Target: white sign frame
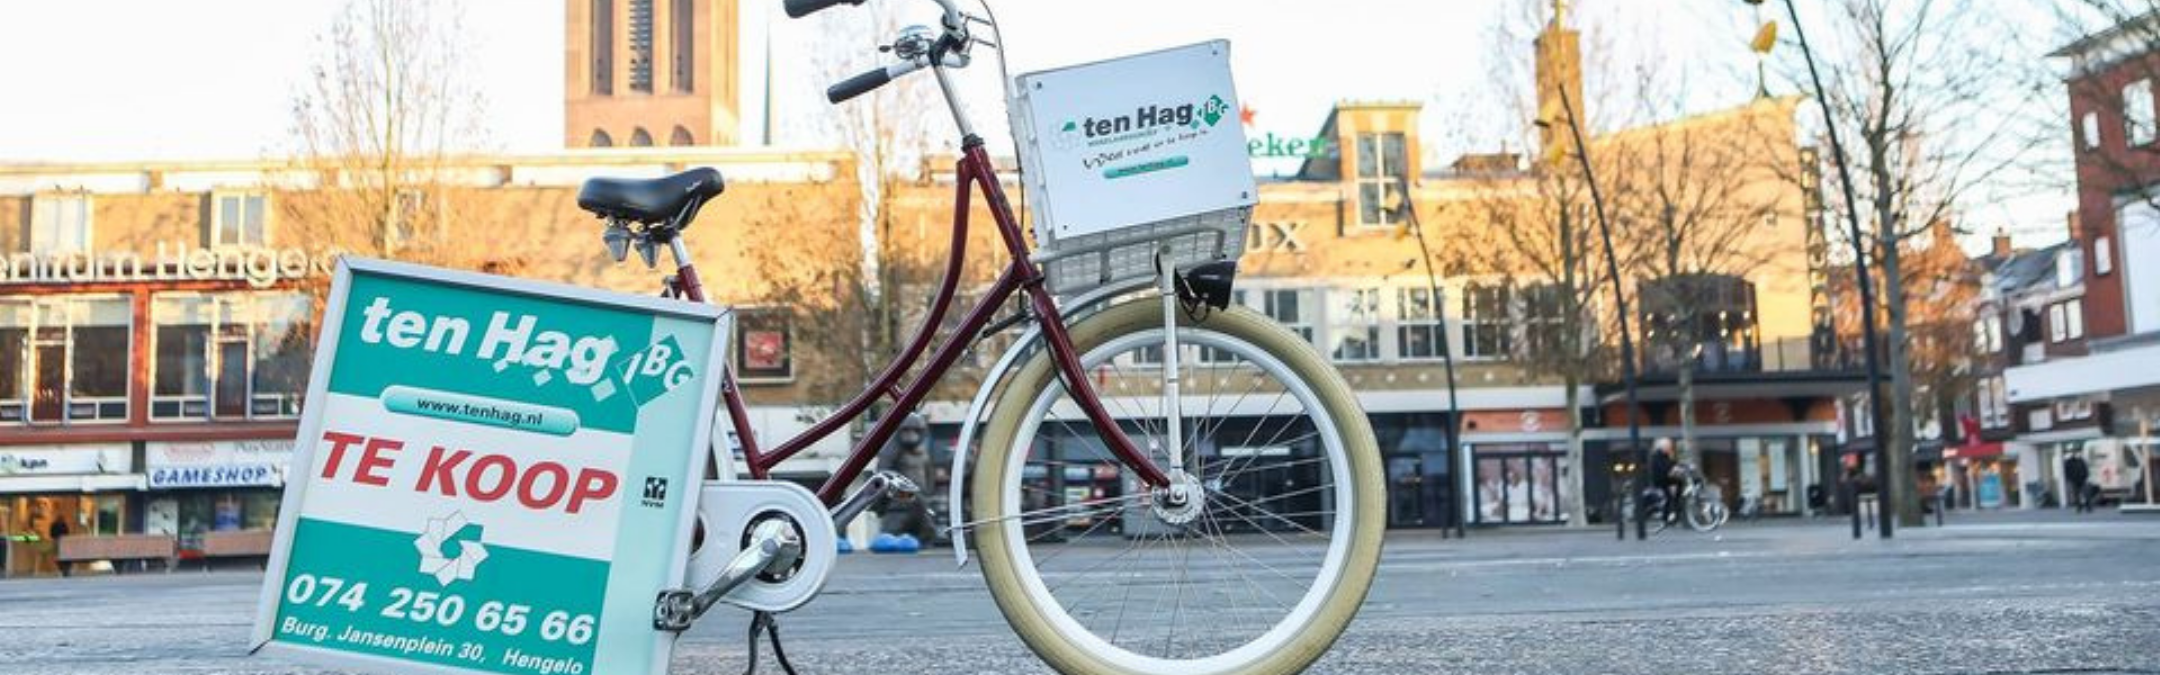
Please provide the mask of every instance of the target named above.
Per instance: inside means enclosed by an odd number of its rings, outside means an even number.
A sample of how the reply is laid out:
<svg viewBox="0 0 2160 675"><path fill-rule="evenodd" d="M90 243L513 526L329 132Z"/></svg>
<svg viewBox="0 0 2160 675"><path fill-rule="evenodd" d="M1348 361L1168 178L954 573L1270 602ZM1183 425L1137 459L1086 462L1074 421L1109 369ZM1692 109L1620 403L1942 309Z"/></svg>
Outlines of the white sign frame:
<svg viewBox="0 0 2160 675"><path fill-rule="evenodd" d="M706 371L692 433L695 448L687 453L686 480L674 493L682 500L667 560L668 587L679 587L687 577L690 538L698 516L697 486L709 457L724 366L732 311L719 306L604 291L580 286L510 278L389 261L340 256L322 319L308 390L290 465L292 478L286 485L250 636L250 653L269 652L289 660L338 668L355 668L378 672L417 672L462 675L495 675L496 671L471 669L279 642L272 639L292 553L292 543L317 460L314 439L320 439L326 426L320 402L326 400L347 301L355 273L388 275L411 280L600 305L716 324L714 338L705 357ZM653 629L660 634L653 642L650 673L665 674L677 635ZM623 485L623 494L629 495L635 486Z"/></svg>

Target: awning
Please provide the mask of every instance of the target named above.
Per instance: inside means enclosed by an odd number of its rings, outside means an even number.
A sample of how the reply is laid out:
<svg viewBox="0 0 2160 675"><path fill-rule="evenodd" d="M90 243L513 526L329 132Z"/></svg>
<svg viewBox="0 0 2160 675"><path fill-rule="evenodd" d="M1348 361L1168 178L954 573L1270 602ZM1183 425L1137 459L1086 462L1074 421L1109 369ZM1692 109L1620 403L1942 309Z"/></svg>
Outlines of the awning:
<svg viewBox="0 0 2160 675"><path fill-rule="evenodd" d="M1942 454L1943 459L1972 459L1999 456L2003 453L2004 444L1999 442L1984 442L1973 444L1944 447Z"/></svg>

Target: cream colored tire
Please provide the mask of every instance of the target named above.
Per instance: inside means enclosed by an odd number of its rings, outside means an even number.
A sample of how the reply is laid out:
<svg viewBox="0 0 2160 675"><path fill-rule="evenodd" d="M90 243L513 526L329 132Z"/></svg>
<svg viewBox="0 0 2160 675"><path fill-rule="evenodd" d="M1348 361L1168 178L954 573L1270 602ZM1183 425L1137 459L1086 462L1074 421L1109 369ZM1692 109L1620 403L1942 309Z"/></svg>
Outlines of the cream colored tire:
<svg viewBox="0 0 2160 675"><path fill-rule="evenodd" d="M1179 311L1179 343L1247 349L1266 355L1253 366L1262 373L1273 367L1303 383L1299 394L1314 430L1324 456L1335 487L1321 493L1331 506L1325 550L1305 594L1272 625L1259 618L1261 635L1232 649L1188 659L1131 652L1093 634L1066 612L1033 565L1018 485L1032 440L1017 437L1043 424L1038 415L1063 392L1046 349L1032 357L1010 380L992 410L971 484L977 545L986 582L1007 622L1046 663L1064 673L1147 675L1285 674L1302 671L1328 650L1347 627L1367 593L1381 552L1385 513L1381 463L1370 424L1340 374L1305 340L1250 309L1235 307L1194 320ZM1158 299L1148 298L1111 307L1080 322L1069 331L1076 351L1090 368L1109 349L1162 340L1162 309ZM1222 480L1238 478L1226 468Z"/></svg>

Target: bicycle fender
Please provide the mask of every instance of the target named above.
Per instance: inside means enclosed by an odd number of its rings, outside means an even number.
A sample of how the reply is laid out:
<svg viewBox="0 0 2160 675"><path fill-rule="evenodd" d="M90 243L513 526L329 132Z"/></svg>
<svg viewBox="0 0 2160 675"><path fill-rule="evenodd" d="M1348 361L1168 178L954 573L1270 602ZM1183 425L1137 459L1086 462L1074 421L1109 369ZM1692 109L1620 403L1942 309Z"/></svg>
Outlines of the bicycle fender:
<svg viewBox="0 0 2160 675"><path fill-rule="evenodd" d="M947 533L956 559L956 567L965 567L968 561L967 530L965 523L964 493L968 460L973 454L973 441L997 385L1041 336L1041 326L1033 326L1013 343L986 373L978 390L968 408L951 459L947 514L949 522Z"/></svg>

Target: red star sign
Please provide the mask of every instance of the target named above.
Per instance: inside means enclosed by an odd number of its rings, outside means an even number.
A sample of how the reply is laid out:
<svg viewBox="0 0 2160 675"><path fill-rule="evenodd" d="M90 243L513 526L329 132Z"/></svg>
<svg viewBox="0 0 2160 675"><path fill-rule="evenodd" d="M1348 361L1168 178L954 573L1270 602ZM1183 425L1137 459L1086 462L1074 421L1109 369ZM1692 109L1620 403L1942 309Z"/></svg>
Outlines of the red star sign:
<svg viewBox="0 0 2160 675"><path fill-rule="evenodd" d="M1254 125L1254 119L1256 114L1255 110L1247 106L1241 106L1240 115L1242 125L1249 126Z"/></svg>

